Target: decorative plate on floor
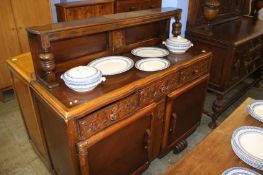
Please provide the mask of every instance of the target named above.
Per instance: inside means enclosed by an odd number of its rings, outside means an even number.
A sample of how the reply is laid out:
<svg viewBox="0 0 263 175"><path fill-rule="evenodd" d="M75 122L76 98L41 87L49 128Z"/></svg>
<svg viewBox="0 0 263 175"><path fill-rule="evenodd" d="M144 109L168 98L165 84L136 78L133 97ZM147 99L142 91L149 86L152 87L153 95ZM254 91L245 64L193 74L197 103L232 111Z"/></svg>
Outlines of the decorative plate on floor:
<svg viewBox="0 0 263 175"><path fill-rule="evenodd" d="M163 57L169 55L169 51L166 50L161 48L153 47L141 47L139 48L134 49L130 52L134 55L140 57L150 58L159 57Z"/></svg>
<svg viewBox="0 0 263 175"><path fill-rule="evenodd" d="M131 69L134 65L134 64L133 60L127 57L119 56L110 56L106 57L103 57L95 60L89 63L88 66L91 66L96 68L101 71L103 75L114 75L122 73L127 71Z"/></svg>
<svg viewBox="0 0 263 175"><path fill-rule="evenodd" d="M170 66L170 62L168 60L160 58L145 58L147 59L142 59L136 62L135 67L140 70L143 71L151 72L153 71L157 71L165 69Z"/></svg>
<svg viewBox="0 0 263 175"><path fill-rule="evenodd" d="M248 113L253 117L259 121L263 122L263 100L257 100L253 101L249 106L248 104Z"/></svg>
<svg viewBox="0 0 263 175"><path fill-rule="evenodd" d="M248 126L244 126L235 130L232 136L231 142L232 148L236 155L243 161L249 165L253 167L258 169L263 170L263 128L257 127Z"/></svg>
<svg viewBox="0 0 263 175"><path fill-rule="evenodd" d="M223 175L260 175L260 174L250 169L242 167L233 167L231 168L230 168L226 170L221 174Z"/></svg>

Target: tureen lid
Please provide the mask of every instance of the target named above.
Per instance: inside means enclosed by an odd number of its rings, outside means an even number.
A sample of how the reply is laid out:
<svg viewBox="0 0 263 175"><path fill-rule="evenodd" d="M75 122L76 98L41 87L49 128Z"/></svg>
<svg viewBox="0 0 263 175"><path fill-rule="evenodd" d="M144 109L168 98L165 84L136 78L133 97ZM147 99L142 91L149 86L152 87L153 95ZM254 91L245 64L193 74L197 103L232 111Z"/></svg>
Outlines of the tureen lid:
<svg viewBox="0 0 263 175"><path fill-rule="evenodd" d="M178 37L171 37L167 40L171 40L173 42L182 43L186 43L191 42L189 40L180 36L176 36Z"/></svg>
<svg viewBox="0 0 263 175"><path fill-rule="evenodd" d="M98 73L98 70L96 68L89 66L77 66L79 67L75 67L65 72L65 74L66 76L71 78L73 79L77 79L90 78L94 76Z"/></svg>

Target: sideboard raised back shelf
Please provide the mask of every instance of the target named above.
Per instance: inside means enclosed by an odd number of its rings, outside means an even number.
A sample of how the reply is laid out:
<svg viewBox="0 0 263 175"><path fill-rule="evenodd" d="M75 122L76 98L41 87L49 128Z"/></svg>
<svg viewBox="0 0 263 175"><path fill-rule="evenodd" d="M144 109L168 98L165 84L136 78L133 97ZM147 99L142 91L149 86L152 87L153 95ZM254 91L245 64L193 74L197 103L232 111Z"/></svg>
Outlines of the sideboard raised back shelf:
<svg viewBox="0 0 263 175"><path fill-rule="evenodd" d="M203 14L204 0L190 0L189 5L188 24L186 34L194 44L198 45L204 49L213 53L213 57L211 65L211 69L210 73L211 77L209 83L209 90L217 95L217 97L213 105L214 116L212 115L213 120L210 125L213 129L216 125L215 121L218 116L250 87L256 84L261 78L260 73L262 69L263 61L263 21L257 20L256 17L247 16L247 14L251 14L253 10L253 5L254 1L244 0L226 0L220 1L221 3L219 14L215 20L211 22L209 33L207 30L207 23ZM235 92L232 91L236 88Z"/></svg>
<svg viewBox="0 0 263 175"><path fill-rule="evenodd" d="M171 66L164 70L156 72L144 72L134 68L122 74L106 77L106 81L91 91L83 93L75 92L67 87L59 76L70 68L81 65L86 65L91 61L100 57L112 55L125 55L136 61L142 59L133 55L129 52L136 47L151 46L163 47L161 42L169 38L170 18L176 18L173 27L174 37L180 34L181 26L180 22L181 10L170 8L148 10L138 11L108 15L81 20L28 28L28 33L36 80L30 81L30 86L34 104L38 110L50 157L51 164L55 173L59 175L95 175L99 174L106 175L139 174L146 169L154 158L164 155L172 149L180 152L186 145L184 139L192 133L199 125L203 109L205 94L209 77L211 53L203 51L198 45L181 55L171 54L165 57L171 62Z"/></svg>

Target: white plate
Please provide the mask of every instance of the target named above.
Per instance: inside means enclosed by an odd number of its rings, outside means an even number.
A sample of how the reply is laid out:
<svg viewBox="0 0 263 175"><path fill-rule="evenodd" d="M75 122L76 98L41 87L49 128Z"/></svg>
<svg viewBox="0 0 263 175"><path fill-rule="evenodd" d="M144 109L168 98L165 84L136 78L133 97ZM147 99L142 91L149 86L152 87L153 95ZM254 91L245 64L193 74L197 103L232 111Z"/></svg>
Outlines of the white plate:
<svg viewBox="0 0 263 175"><path fill-rule="evenodd" d="M166 50L161 48L153 47L141 47L139 48L134 49L130 52L134 55L140 57L150 58L159 57L163 57L169 55L169 51Z"/></svg>
<svg viewBox="0 0 263 175"><path fill-rule="evenodd" d="M221 174L223 175L260 175L260 174L250 169L242 167L233 167L231 168L230 168L226 170Z"/></svg>
<svg viewBox="0 0 263 175"><path fill-rule="evenodd" d="M259 121L263 122L263 100L257 100L253 101L249 106L248 104L248 113L253 117Z"/></svg>
<svg viewBox="0 0 263 175"><path fill-rule="evenodd" d="M142 59L136 62L135 67L140 70L143 71L147 71L149 72L161 70L165 69L170 66L170 62L168 60L160 58L145 58L147 59Z"/></svg>
<svg viewBox="0 0 263 175"><path fill-rule="evenodd" d="M101 71L103 75L114 75L122 73L127 71L132 68L134 64L133 60L127 57L119 56L109 56L107 57L103 57L95 60L89 63L88 65L96 68Z"/></svg>
<svg viewBox="0 0 263 175"><path fill-rule="evenodd" d="M258 127L244 126L235 130L232 136L231 143L233 149L237 156L246 163L253 167L258 169L263 170L263 128Z"/></svg>

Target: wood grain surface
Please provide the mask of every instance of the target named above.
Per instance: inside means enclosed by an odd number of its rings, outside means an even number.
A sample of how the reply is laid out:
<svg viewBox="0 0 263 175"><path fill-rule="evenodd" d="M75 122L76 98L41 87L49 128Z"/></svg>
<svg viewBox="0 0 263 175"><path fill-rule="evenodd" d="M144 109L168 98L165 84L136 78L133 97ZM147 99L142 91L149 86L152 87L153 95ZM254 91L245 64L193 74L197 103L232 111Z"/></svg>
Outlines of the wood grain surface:
<svg viewBox="0 0 263 175"><path fill-rule="evenodd" d="M220 174L229 168L234 167L244 167L255 170L260 173L263 173L263 171L258 170L248 165L239 159L235 154L232 149L231 144L231 139L233 131L238 128L242 126L252 126L263 127L263 123L260 122L251 117L247 112L247 105L251 103L254 99L248 98L217 128L213 131L200 143L191 151L185 156L176 163L165 175L197 175Z"/></svg>

